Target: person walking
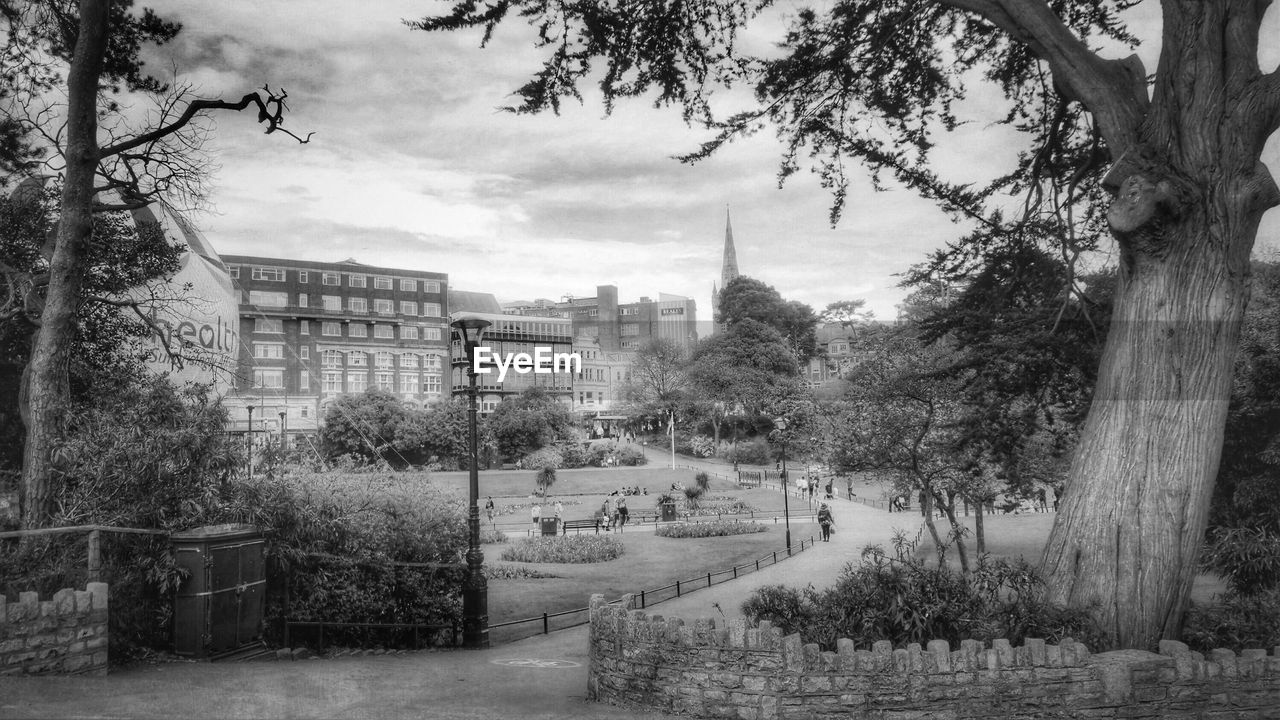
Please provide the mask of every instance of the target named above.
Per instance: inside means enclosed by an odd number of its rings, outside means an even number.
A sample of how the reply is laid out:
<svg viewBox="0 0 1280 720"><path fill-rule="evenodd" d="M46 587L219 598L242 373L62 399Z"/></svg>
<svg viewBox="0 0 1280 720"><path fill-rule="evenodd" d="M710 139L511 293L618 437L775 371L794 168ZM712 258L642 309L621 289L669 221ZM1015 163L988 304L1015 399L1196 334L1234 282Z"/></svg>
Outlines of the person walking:
<svg viewBox="0 0 1280 720"><path fill-rule="evenodd" d="M494 523L495 505L490 495L486 499L485 509L488 520L492 526Z"/></svg>
<svg viewBox="0 0 1280 720"><path fill-rule="evenodd" d="M541 506L535 502L531 508L531 519L536 531L538 527L541 519Z"/></svg>
<svg viewBox="0 0 1280 720"><path fill-rule="evenodd" d="M834 522L833 514L826 503L822 503L817 514L817 518L821 528L823 542L829 542L832 526Z"/></svg>
<svg viewBox="0 0 1280 720"><path fill-rule="evenodd" d="M619 529L626 525L629 515L629 511L626 504L625 498L620 497L617 502L617 508L619 519Z"/></svg>
<svg viewBox="0 0 1280 720"><path fill-rule="evenodd" d="M554 506L554 516L556 523L558 533L559 532L562 524L563 516L563 511L564 509L561 501L557 500Z"/></svg>

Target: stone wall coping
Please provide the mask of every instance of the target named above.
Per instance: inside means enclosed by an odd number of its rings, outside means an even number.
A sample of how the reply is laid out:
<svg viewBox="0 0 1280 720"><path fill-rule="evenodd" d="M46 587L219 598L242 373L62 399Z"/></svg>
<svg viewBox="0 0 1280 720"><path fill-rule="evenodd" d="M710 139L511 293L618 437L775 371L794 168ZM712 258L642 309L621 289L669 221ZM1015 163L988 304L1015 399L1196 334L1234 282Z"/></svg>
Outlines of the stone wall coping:
<svg viewBox="0 0 1280 720"><path fill-rule="evenodd" d="M1136 669L1172 667L1180 679L1280 676L1280 645L1269 654L1265 649L1247 649L1238 654L1228 649L1213 650L1207 658L1179 641L1161 640L1158 653L1139 650L1122 650L1091 654L1085 645L1067 637L1054 646L1043 639L1027 638L1023 644L1015 647L1006 639L995 639L988 645L980 640L963 640L954 648L947 640L937 639L898 648L888 641L877 641L868 648L859 648L848 638L837 639L836 652L821 652L817 644L804 644L798 634L787 635L766 620L752 626L743 618L696 618L693 622L632 609L633 596L625 595L614 603L607 603L602 595L591 595L590 618L592 636L692 648L740 649L781 655L782 667L791 672L861 672L938 673L1042 667L1049 668L1097 666L1105 674L1109 668L1123 667L1128 672Z"/></svg>

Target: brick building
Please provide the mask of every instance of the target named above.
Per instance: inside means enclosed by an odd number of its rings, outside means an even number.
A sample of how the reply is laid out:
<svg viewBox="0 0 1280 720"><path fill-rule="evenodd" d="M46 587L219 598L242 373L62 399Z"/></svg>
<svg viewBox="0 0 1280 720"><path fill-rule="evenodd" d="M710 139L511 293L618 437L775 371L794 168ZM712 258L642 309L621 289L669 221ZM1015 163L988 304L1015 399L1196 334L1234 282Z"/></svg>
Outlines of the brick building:
<svg viewBox="0 0 1280 720"><path fill-rule="evenodd" d="M252 431L278 435L283 425L290 435L313 435L324 406L339 395L374 388L388 389L407 401L421 405L446 397L443 382L449 350L448 274L369 266L350 260L334 263L233 255L222 255L239 293L240 352L235 386L224 401L230 411L233 431L249 429L250 405L254 408Z"/></svg>
<svg viewBox="0 0 1280 720"><path fill-rule="evenodd" d="M619 303L617 286L612 285L598 285L595 297L567 298L559 302L546 301L509 303L503 306L506 312L570 319L574 336L595 338L602 352L635 351L653 339L669 339L684 349L692 349L698 339L696 302L690 298L661 292L657 301L645 296L635 303Z"/></svg>

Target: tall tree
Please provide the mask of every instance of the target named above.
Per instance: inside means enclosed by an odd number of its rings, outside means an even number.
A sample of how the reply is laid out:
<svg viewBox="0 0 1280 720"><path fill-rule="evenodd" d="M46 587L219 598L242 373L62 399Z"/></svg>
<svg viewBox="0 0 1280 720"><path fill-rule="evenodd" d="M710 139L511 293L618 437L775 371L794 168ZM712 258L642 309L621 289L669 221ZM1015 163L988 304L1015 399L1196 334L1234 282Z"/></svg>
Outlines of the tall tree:
<svg viewBox="0 0 1280 720"><path fill-rule="evenodd" d="M0 77L21 87L8 87L5 118L20 124L25 137L36 137L49 157L56 158L63 179L57 227L53 235L48 277L33 311L37 327L23 381L22 417L27 430L20 498L23 527L39 527L50 521L54 494L53 449L62 430L69 385L68 374L77 315L88 270L86 258L93 241L93 213L141 207L168 193L197 192L203 171L181 149L199 145L190 133L192 121L215 109L239 111L254 105L268 132L281 130L285 93L247 94L237 102L198 99L161 103L161 121L145 132L120 134L122 127L102 127L99 119L114 117L120 106L110 95L121 90L160 92L166 88L144 72L138 55L143 44L168 42L180 29L147 10L135 17L128 0L55 0L44 2L14 0L1 14L18 69ZM40 109L40 94L60 87L66 101L60 129L42 124L51 114ZM119 200L111 205L99 201L98 192L110 189ZM63 71L53 65L65 63L65 86L59 80Z"/></svg>
<svg viewBox="0 0 1280 720"><path fill-rule="evenodd" d="M1280 191L1260 160L1264 145L1280 124L1280 71L1263 72L1258 63L1259 30L1270 3L1263 0L1163 0L1160 58L1151 82L1138 56L1108 60L1103 49L1137 43L1118 14L1135 4L1126 0L836 0L819 11L799 10L776 54L768 58L742 57L737 40L767 1L700 0L684 3L597 4L517 0L465 1L444 16L411 23L428 31L482 27L486 41L509 13L532 24L547 55L540 71L519 92L521 112L555 109L591 73L606 101L649 93L720 132L690 159L705 157L733 137L773 122L787 143L782 175L797 171L803 152L835 193L833 221L843 208L851 158L932 198L949 211L1017 238L1025 228L983 207L996 191L1025 191L1029 212L1048 195L1104 188L1114 195L1104 216L1120 252L1115 306L1094 396L1043 562L1052 601L1092 608L1111 645L1148 648L1178 633L1193 577L1221 451L1233 362L1248 293L1249 257L1262 213L1280 202ZM959 104L974 83L989 83L1011 101L1003 121L1027 139L1018 167L984 189L949 183L929 164L939 131L957 126L960 112L990 103ZM722 121L712 117L709 94L718 82L753 83L760 107Z"/></svg>
<svg viewBox="0 0 1280 720"><path fill-rule="evenodd" d="M773 327L749 318L731 325L728 329L702 341L696 349L688 364L688 373L697 397L706 401L723 403L727 409L741 409L748 415L777 413L782 405L800 392L796 359L785 338Z"/></svg>
<svg viewBox="0 0 1280 720"><path fill-rule="evenodd" d="M816 352L816 329L818 318L810 306L796 301L786 301L777 290L761 281L745 276L739 276L728 283L720 292L716 322L730 327L744 320L753 320L773 328L784 337L798 359L802 361L811 358Z"/></svg>

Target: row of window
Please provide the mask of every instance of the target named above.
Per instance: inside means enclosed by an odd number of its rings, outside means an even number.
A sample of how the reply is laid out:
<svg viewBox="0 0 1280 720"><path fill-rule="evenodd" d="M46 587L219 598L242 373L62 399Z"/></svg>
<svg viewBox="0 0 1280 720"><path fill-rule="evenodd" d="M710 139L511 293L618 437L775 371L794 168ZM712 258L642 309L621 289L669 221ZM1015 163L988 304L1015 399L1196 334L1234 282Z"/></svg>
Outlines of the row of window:
<svg viewBox="0 0 1280 720"><path fill-rule="evenodd" d="M287 281L287 270L280 268L252 267L250 274L251 279L258 281L283 282ZM424 293L440 293L440 283L432 281L419 281L415 279L401 278L397 280L401 291L417 292L420 283ZM342 286L342 273L334 272L320 272L321 284L328 286ZM392 290L396 283L395 279L385 276L373 276L372 286L376 289ZM368 276L360 274L348 274L347 287L363 288L367 287ZM310 283L310 271L296 271L298 283ZM229 274L234 278L240 279L240 266L228 266Z"/></svg>
<svg viewBox="0 0 1280 720"><path fill-rule="evenodd" d="M347 366L364 367L368 365L368 356L372 354L375 368L418 368L420 364L426 370L440 370L442 366L441 356L432 355L422 356L414 353L406 353L394 354L386 351L371 353L356 351L343 352L336 350L325 350L320 353L323 368L342 368L345 354ZM284 359L285 345L278 343L262 343L254 342L253 346L255 359ZM306 361L310 360L309 347L300 347L299 352L299 360Z"/></svg>
<svg viewBox="0 0 1280 720"><path fill-rule="evenodd" d="M278 308L289 307L289 294L285 292L251 290L249 294L249 304L259 307ZM372 302L373 312L382 315L396 315L397 307L395 301L389 299L375 298ZM369 300L363 297L348 297L346 310L353 313L369 313ZM321 306L325 311L343 312L343 298L339 296L323 295ZM423 316L434 317L442 317L442 307L440 303L425 302L421 304ZM402 301L398 305L399 315L417 316L419 305L416 301ZM297 308L310 308L310 297L306 292L297 295Z"/></svg>
<svg viewBox="0 0 1280 720"><path fill-rule="evenodd" d="M374 372L372 387L393 392L412 394L438 394L442 392L442 376L437 374L418 375L414 373ZM340 371L324 371L321 377L323 393L362 393L370 387L370 374L366 372L346 372L344 388L344 373ZM284 371L277 369L254 369L253 388L258 389L284 389ZM311 384L311 372L304 370L299 373L299 391L309 391Z"/></svg>
<svg viewBox="0 0 1280 720"><path fill-rule="evenodd" d="M399 329L399 339L404 340L417 340L440 341L443 336L443 328L436 326L402 325ZM256 318L253 332L260 334L283 334L283 320L272 318ZM395 325L373 324L372 337L380 339L396 339ZM369 327L366 323L352 323L348 325L347 337L358 338L370 338ZM321 322L321 335L329 337L343 337L341 322ZM311 322L301 319L299 329L301 335L311 335Z"/></svg>

